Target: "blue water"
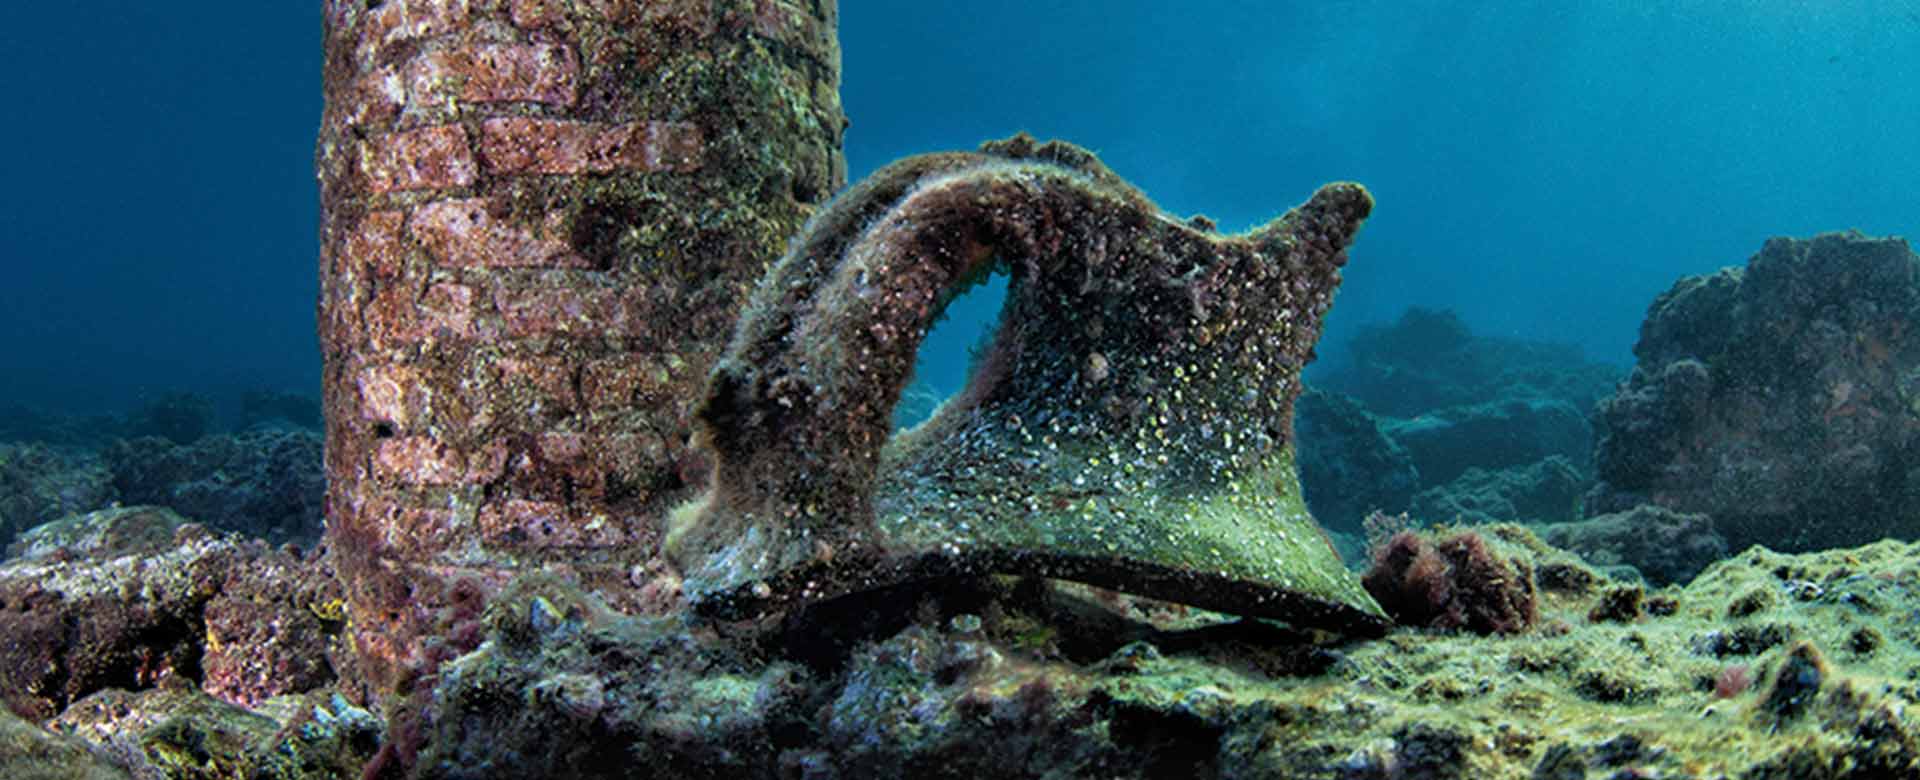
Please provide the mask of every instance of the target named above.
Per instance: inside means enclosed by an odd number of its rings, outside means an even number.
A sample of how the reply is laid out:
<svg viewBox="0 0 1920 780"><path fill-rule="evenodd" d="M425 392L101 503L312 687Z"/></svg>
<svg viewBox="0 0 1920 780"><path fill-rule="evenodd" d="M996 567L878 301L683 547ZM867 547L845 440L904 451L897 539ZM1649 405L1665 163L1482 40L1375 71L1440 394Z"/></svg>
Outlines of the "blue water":
<svg viewBox="0 0 1920 780"><path fill-rule="evenodd" d="M317 193L311 161L320 103L319 4L311 2L221 3L189 6L104 0L12 4L0 29L0 72L8 73L6 119L0 126L7 178L0 193L0 401L87 412L113 410L178 389L219 395L254 386L317 392L319 365L313 317L317 287Z"/></svg>
<svg viewBox="0 0 1920 780"><path fill-rule="evenodd" d="M1766 237L1853 228L1876 234L1912 234L1920 225L1920 59L1920 2L1677 1L1460 3L1443 0L1377 0L1337 2L1073 0L901 4L884 0L846 0L842 5L849 162L855 177L904 153L958 147L1021 130L1087 145L1172 213L1206 213L1233 231L1263 223L1329 180L1356 179L1373 190L1379 205L1359 240L1319 352L1335 362L1358 324L1395 318L1409 304L1456 309L1478 333L1577 343L1596 359L1625 364L1648 303L1680 276L1743 263ZM949 327L924 355L951 354L974 337L969 327ZM949 391L957 373L924 363L923 375ZM993 307L975 296L955 305Z"/></svg>
<svg viewBox="0 0 1920 780"><path fill-rule="evenodd" d="M849 167L856 178L899 155L971 145L1020 130L1087 145L1173 213L1204 212L1235 231L1262 222L1335 178L1367 183L1380 203L1357 247L1321 353L1331 361L1358 324L1394 318L1408 304L1454 308L1482 333L1577 342L1598 358L1624 363L1646 304L1678 276L1742 262L1768 236L1856 228L1872 233L1911 233L1920 222L1920 2L1455 2L1432 0L1341 2L1080 0L842 1ZM0 399L84 411L116 409L170 389L225 393L258 386L314 392L319 376L313 328L317 212L310 153L319 106L319 17L314 3L284 2L188 8L95 0L14 7L0 33L0 66L8 75L8 118L0 127L9 180L0 190ZM923 375L948 391L962 381L965 352L995 304L970 295L955 312Z"/></svg>

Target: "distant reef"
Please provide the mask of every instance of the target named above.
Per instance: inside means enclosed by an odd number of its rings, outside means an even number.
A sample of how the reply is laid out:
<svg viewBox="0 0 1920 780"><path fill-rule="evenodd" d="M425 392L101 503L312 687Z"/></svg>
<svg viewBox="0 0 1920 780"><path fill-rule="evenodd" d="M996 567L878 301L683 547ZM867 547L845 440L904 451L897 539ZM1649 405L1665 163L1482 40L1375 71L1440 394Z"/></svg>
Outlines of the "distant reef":
<svg viewBox="0 0 1920 780"><path fill-rule="evenodd" d="M0 549L30 528L69 516L122 505L165 505L215 530L239 532L275 543L315 547L321 535L324 480L318 398L262 391L246 393L223 422L212 399L190 393L170 393L121 416L75 417L18 407L0 409Z"/></svg>
<svg viewBox="0 0 1920 780"><path fill-rule="evenodd" d="M1624 370L1586 358L1574 345L1476 335L1454 311L1414 307L1392 322L1363 326L1334 368L1309 377L1310 386L1295 409L1302 483L1311 511L1331 530L1357 536L1369 512L1408 513L1428 523L1568 522L1580 516L1579 499L1593 482L1590 413L1596 400L1612 392Z"/></svg>
<svg viewBox="0 0 1920 780"><path fill-rule="evenodd" d="M1440 409L1469 406L1499 399L1538 399L1562 401L1582 411L1609 393L1620 377L1620 368L1588 358L1577 345L1529 339L1498 337L1474 333L1456 311L1415 306L1406 310L1394 322L1363 325L1348 343L1346 359L1313 379L1319 387L1351 396L1378 415L1409 419Z"/></svg>

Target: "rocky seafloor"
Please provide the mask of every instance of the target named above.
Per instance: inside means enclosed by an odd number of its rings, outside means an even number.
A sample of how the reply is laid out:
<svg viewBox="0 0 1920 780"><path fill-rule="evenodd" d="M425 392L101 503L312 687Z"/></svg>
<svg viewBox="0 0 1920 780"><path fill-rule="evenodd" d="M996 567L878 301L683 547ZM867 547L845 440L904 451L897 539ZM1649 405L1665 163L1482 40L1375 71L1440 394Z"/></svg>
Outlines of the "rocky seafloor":
<svg viewBox="0 0 1920 780"><path fill-rule="evenodd" d="M1499 632L1401 626L1382 639L1350 640L1042 579L994 578L934 581L841 600L761 625L618 616L556 577L525 575L475 617L476 646L379 714L354 705L330 684L340 636L325 585L325 573L249 543L188 528L160 554L74 546L55 577L41 557L0 568L0 609L57 615L74 629L69 663L132 673L81 681L78 667L40 710L11 696L0 746L5 777L638 777L1911 778L1920 760L1920 545L1885 541L1853 549L1786 555L1756 547L1714 564L1688 583L1656 589L1610 578L1517 525L1491 525L1470 531L1532 589L1526 622ZM67 609L112 573L139 592L119 593L125 611L150 619L86 626L91 609ZM306 621L306 644L253 642L233 630ZM284 664L303 657L321 662L303 678ZM1465 593L1464 565L1443 572ZM166 635L170 656L145 646Z"/></svg>
<svg viewBox="0 0 1920 780"><path fill-rule="evenodd" d="M1544 580L1535 627L1516 635L1403 629L1382 640L1350 642L1043 581L986 580L927 587L860 606L861 629L837 634L801 619L773 644L748 653L678 624L603 620L589 603L528 593L536 608L493 615L492 640L448 670L426 710L427 745L420 762L427 777L472 777L519 772L514 756L545 755L540 773L604 772L640 755L662 774L779 777L1910 777L1920 757L1920 724L1907 711L1920 692L1915 597L1916 547L1892 543L1804 556L1783 556L1756 549L1717 565L1689 585L1652 592L1610 581L1516 526L1482 529ZM606 658L653 657L653 668L705 669L679 678L621 678ZM819 617L827 626L848 626L845 614Z"/></svg>

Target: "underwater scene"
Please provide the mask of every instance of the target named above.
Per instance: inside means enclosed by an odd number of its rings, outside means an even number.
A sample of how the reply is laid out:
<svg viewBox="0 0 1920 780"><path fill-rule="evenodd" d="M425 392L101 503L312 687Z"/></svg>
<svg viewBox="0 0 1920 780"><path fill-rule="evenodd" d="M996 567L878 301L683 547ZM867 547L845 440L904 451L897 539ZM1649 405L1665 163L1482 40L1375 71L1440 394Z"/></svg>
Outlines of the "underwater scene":
<svg viewBox="0 0 1920 780"><path fill-rule="evenodd" d="M1027 778L1398 780L1920 780L1920 259L1904 235L1920 223L1920 6L1910 0L1557 2L1134 0L323 0L201 10L100 2L20 7L0 38L18 108L0 133L14 175L0 194L0 692L0 779Z"/></svg>

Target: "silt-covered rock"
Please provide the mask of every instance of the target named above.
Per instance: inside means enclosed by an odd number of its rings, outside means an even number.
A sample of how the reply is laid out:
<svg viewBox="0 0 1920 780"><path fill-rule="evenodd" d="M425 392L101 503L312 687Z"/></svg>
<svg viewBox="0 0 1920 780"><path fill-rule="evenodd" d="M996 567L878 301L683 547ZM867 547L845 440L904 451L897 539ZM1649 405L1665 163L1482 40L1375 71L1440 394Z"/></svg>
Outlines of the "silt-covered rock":
<svg viewBox="0 0 1920 780"><path fill-rule="evenodd" d="M15 780L127 780L130 776L117 766L92 754L83 741L47 731L15 714L4 707L0 707L0 775Z"/></svg>
<svg viewBox="0 0 1920 780"><path fill-rule="evenodd" d="M831 601L754 632L735 625L618 616L552 580L515 585L496 599L481 649L448 664L411 729L421 735L416 772L423 777L522 776L796 778L1209 778L1626 777L1907 778L1920 769L1920 693L1908 675L1920 662L1909 617L1920 604L1920 548L1891 542L1818 554L1786 555L1756 549L1719 563L1687 586L1654 590L1612 582L1516 525L1476 529L1509 563L1479 573L1538 578L1538 620L1529 631L1502 633L1403 628L1380 640L1354 641L1166 605L1149 606L1112 592L1032 578L945 579Z"/></svg>

